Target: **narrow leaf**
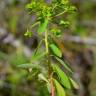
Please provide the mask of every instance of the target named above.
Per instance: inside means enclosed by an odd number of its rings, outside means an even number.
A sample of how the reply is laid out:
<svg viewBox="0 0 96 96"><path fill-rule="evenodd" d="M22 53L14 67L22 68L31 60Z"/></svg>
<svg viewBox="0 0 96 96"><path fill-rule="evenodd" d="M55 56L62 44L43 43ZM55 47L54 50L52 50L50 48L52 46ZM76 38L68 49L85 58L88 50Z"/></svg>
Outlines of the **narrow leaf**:
<svg viewBox="0 0 96 96"><path fill-rule="evenodd" d="M40 59L45 56L46 52L42 52L40 49L42 42L42 40L41 40L38 45L37 47L32 55L32 62L34 61L38 61L36 60Z"/></svg>
<svg viewBox="0 0 96 96"><path fill-rule="evenodd" d="M53 43L49 45L51 46L50 47L54 54L59 57L62 57L62 53L60 49Z"/></svg>
<svg viewBox="0 0 96 96"><path fill-rule="evenodd" d="M65 72L62 71L59 67L60 66L55 65L54 68L59 78L62 85L68 89L71 89L71 85L68 77L65 73Z"/></svg>
<svg viewBox="0 0 96 96"><path fill-rule="evenodd" d="M72 85L75 89L79 89L79 85L71 78L69 78L72 84Z"/></svg>
<svg viewBox="0 0 96 96"><path fill-rule="evenodd" d="M56 79L54 79L54 83L56 87L57 95L55 96L66 96L65 93L64 89Z"/></svg>
<svg viewBox="0 0 96 96"><path fill-rule="evenodd" d="M49 93L51 94L51 84L50 83L46 83L47 87Z"/></svg>
<svg viewBox="0 0 96 96"><path fill-rule="evenodd" d="M40 73L38 76L39 78L47 83L49 83L49 82L46 77L42 74Z"/></svg>
<svg viewBox="0 0 96 96"><path fill-rule="evenodd" d="M69 72L73 73L72 69L62 60L55 56L56 60L60 62Z"/></svg>
<svg viewBox="0 0 96 96"><path fill-rule="evenodd" d="M40 73L38 76L39 78L40 79L46 82L46 85L49 93L51 93L51 85L47 79L44 75Z"/></svg>
<svg viewBox="0 0 96 96"><path fill-rule="evenodd" d="M46 53L40 53L42 52L38 53L32 56L32 61L36 61L36 60L40 59L46 55Z"/></svg>
<svg viewBox="0 0 96 96"><path fill-rule="evenodd" d="M46 29L48 24L48 19L46 19L42 22L41 23L39 27L38 32L39 34L43 33Z"/></svg>
<svg viewBox="0 0 96 96"><path fill-rule="evenodd" d="M22 64L18 65L18 67L26 69L27 68L39 68L39 66L35 64L29 64L31 63L27 64L29 63L25 64Z"/></svg>

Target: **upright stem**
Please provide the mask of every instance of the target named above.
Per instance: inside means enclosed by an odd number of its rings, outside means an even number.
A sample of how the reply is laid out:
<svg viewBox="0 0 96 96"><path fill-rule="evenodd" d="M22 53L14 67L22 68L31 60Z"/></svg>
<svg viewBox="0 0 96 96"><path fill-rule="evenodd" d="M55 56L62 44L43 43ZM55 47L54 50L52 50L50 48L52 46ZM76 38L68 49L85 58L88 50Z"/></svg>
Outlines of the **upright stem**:
<svg viewBox="0 0 96 96"><path fill-rule="evenodd" d="M49 51L48 38L48 30L46 30L45 33L45 40L46 52L46 56L48 61L47 62L48 66L48 70L49 78L51 77L51 64Z"/></svg>
<svg viewBox="0 0 96 96"><path fill-rule="evenodd" d="M49 52L48 47L48 31L46 29L45 34L45 42L46 50L46 54L50 53Z"/></svg>

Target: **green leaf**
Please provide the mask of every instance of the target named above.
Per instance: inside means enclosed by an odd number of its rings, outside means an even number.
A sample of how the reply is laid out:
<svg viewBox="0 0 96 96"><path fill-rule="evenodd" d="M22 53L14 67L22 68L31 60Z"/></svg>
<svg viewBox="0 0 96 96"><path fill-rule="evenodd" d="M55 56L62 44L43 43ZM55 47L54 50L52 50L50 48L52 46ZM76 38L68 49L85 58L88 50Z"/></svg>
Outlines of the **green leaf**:
<svg viewBox="0 0 96 96"><path fill-rule="evenodd" d="M60 62L69 72L73 73L74 72L70 69L72 68L68 68L70 67L62 60L55 56L56 60Z"/></svg>
<svg viewBox="0 0 96 96"><path fill-rule="evenodd" d="M49 45L51 46L50 47L54 54L59 57L62 57L62 53L60 49L53 43Z"/></svg>
<svg viewBox="0 0 96 96"><path fill-rule="evenodd" d="M54 68L59 78L62 85L68 89L71 89L71 86L70 81L68 77L65 73L65 72L62 71L59 67L60 66L54 65Z"/></svg>
<svg viewBox="0 0 96 96"><path fill-rule="evenodd" d="M71 78L69 78L72 84L72 85L75 89L79 89L79 85Z"/></svg>
<svg viewBox="0 0 96 96"><path fill-rule="evenodd" d="M46 54L46 52L42 51L40 47L41 47L42 41L43 40L41 40L38 45L38 47L37 47L32 55L31 60L33 62L43 58Z"/></svg>
<svg viewBox="0 0 96 96"><path fill-rule="evenodd" d="M39 27L38 32L39 34L43 33L46 29L48 24L48 19L46 19L42 22L41 23Z"/></svg>
<svg viewBox="0 0 96 96"><path fill-rule="evenodd" d="M38 75L39 79L40 79L46 82L46 85L49 93L51 93L51 86L49 82L46 77L42 74L41 73Z"/></svg>
<svg viewBox="0 0 96 96"><path fill-rule="evenodd" d="M50 83L46 83L47 88L49 93L51 93L51 87Z"/></svg>
<svg viewBox="0 0 96 96"><path fill-rule="evenodd" d="M54 79L54 83L56 88L57 94L56 96L67 96L65 94L65 90L64 89L56 79Z"/></svg>
<svg viewBox="0 0 96 96"><path fill-rule="evenodd" d="M40 59L46 55L46 52L43 53L41 52L38 53L34 55L34 53L32 57L32 62L37 60Z"/></svg>
<svg viewBox="0 0 96 96"><path fill-rule="evenodd" d="M35 55L39 53L40 53L41 50L40 49L41 45L43 41L42 39L40 42L39 40L39 43L36 49L35 50L33 55Z"/></svg>
<svg viewBox="0 0 96 96"><path fill-rule="evenodd" d="M42 74L41 73L38 75L39 79L40 79L46 82L46 83L50 83L49 82L46 77Z"/></svg>
<svg viewBox="0 0 96 96"><path fill-rule="evenodd" d="M31 63L27 64L29 63L25 64L22 64L18 65L18 67L26 69L27 68L39 68L39 66L35 64L29 64Z"/></svg>

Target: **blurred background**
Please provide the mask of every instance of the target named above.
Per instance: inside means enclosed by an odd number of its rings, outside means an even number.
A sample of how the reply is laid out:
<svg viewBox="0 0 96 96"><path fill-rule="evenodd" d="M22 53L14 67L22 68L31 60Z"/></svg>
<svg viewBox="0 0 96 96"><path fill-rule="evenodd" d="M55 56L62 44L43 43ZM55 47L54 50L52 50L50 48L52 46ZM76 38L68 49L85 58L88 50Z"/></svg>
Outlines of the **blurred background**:
<svg viewBox="0 0 96 96"><path fill-rule="evenodd" d="M29 4L30 0L0 0L0 96L49 96L47 91L46 86L38 81L37 77L34 77L34 74L30 73L26 70L20 69L16 67L19 64L23 64L29 62L33 51L37 46L39 41L38 38L37 34L35 34L31 37L25 37L24 34L26 31L28 26L34 21L36 17L33 15L29 15L25 7L28 2ZM74 69L75 73L74 72L74 77L80 85L80 89L71 91L68 95L69 96L96 96L96 0L69 0L77 7L77 11L75 14L68 16L69 20L71 23L69 28L68 29L64 29L64 41L62 41L64 45L64 58L69 62L70 66Z"/></svg>

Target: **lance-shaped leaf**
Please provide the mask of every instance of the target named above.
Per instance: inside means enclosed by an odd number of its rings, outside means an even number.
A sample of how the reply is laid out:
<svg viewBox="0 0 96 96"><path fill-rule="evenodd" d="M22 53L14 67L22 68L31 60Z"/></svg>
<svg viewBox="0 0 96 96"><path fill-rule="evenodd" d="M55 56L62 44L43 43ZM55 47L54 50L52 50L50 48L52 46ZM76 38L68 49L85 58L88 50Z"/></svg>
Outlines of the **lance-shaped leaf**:
<svg viewBox="0 0 96 96"><path fill-rule="evenodd" d="M37 47L32 55L31 60L33 62L38 60L42 58L46 55L46 52L40 50L42 49L40 49L42 42L42 40L41 40L38 45L38 47Z"/></svg>
<svg viewBox="0 0 96 96"><path fill-rule="evenodd" d="M62 57L62 53L60 49L53 43L49 45L51 46L50 47L52 51L56 56L61 57Z"/></svg>
<svg viewBox="0 0 96 96"><path fill-rule="evenodd" d="M46 82L46 85L49 93L51 93L51 86L47 78L41 73L38 75L39 79L40 79Z"/></svg>
<svg viewBox="0 0 96 96"><path fill-rule="evenodd" d="M32 61L35 61L40 59L46 55L45 51L44 53L40 52L38 53L34 54L36 55L33 54L32 59Z"/></svg>
<svg viewBox="0 0 96 96"><path fill-rule="evenodd" d="M56 60L64 66L69 72L73 73L72 69L67 65L69 64L67 64L62 60L55 56Z"/></svg>
<svg viewBox="0 0 96 96"><path fill-rule="evenodd" d="M49 82L46 77L42 74L41 73L38 75L39 79L40 79L46 82L46 83L50 83Z"/></svg>
<svg viewBox="0 0 96 96"><path fill-rule="evenodd" d="M46 83L47 88L49 93L51 94L51 84L50 83Z"/></svg>
<svg viewBox="0 0 96 96"><path fill-rule="evenodd" d="M48 24L48 19L44 19L44 21L40 23L39 30L38 28L38 33L41 34L44 32L45 32L46 29Z"/></svg>
<svg viewBox="0 0 96 96"><path fill-rule="evenodd" d="M55 72L56 72L59 78L62 85L68 89L71 89L71 85L70 81L68 77L65 73L65 72L62 71L59 67L60 66L54 65Z"/></svg>
<svg viewBox="0 0 96 96"><path fill-rule="evenodd" d="M41 67L36 64L32 64L28 63L26 64L22 64L18 65L18 67L26 69L31 68L39 68Z"/></svg>
<svg viewBox="0 0 96 96"><path fill-rule="evenodd" d="M75 89L79 89L79 85L71 78L69 78L72 84L72 85Z"/></svg>
<svg viewBox="0 0 96 96"><path fill-rule="evenodd" d="M56 79L54 79L54 83L56 88L56 91L57 95L55 96L67 96L65 94L65 90L64 89Z"/></svg>

